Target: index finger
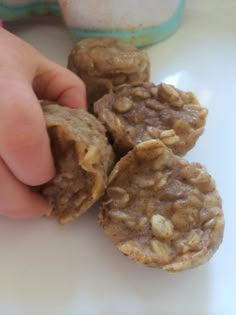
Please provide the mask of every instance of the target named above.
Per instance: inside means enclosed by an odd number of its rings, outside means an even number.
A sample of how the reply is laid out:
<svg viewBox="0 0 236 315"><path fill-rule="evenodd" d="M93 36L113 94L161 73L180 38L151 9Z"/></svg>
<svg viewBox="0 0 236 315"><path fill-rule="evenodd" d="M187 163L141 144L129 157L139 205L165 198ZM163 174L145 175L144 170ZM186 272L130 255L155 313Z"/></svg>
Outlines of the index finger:
<svg viewBox="0 0 236 315"><path fill-rule="evenodd" d="M0 128L0 155L13 174L22 182L28 185L40 185L50 180L54 175L54 165L50 147L49 138L47 133L46 126L42 110L39 103L30 86L22 81L18 81L4 82L2 79L1 86L2 90L0 112L1 121Z"/></svg>
<svg viewBox="0 0 236 315"><path fill-rule="evenodd" d="M57 64L46 59L42 59L41 66L35 78L33 83L33 87L38 98L57 102L61 105L73 108L86 108L86 90L85 85L81 79L69 70Z"/></svg>

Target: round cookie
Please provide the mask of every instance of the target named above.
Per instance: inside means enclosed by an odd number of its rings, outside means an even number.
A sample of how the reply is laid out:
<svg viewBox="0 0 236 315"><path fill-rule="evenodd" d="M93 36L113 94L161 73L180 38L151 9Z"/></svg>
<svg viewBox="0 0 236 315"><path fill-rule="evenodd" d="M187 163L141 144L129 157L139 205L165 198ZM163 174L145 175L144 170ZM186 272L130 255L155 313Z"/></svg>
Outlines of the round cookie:
<svg viewBox="0 0 236 315"><path fill-rule="evenodd" d="M222 242L224 227L224 221L220 196L216 189L215 183L204 167L197 163L190 163L175 155L160 140L151 140L139 144L116 164L109 178L109 183L99 216L100 222L104 230L121 252L129 256L135 261L149 266L162 268L167 271L175 272L195 267L209 260Z"/></svg>
<svg viewBox="0 0 236 315"><path fill-rule="evenodd" d="M136 145L142 142L153 139L160 139L176 154L182 156L195 145L196 141L203 132L207 114L207 109L201 106L193 93L181 91L170 85L165 84L155 85L147 82L143 83L122 85L116 88L114 92L104 96L94 104L94 111L99 120L104 124L114 143L114 147L118 154L123 155Z"/></svg>
<svg viewBox="0 0 236 315"><path fill-rule="evenodd" d="M105 130L101 123L92 115L86 111L81 109L73 109L53 104L45 104L43 108L56 169L56 176L48 183L37 188L40 193L48 199L52 207L51 216L57 218L60 223L67 223L80 215L86 211L101 197L107 185L108 174L114 162L114 153L105 136Z"/></svg>
<svg viewBox="0 0 236 315"><path fill-rule="evenodd" d="M150 62L147 53L130 44L124 42L116 38L106 37L100 37L96 38L91 38L83 40L77 43L72 50L68 60L68 68L78 75L84 81L87 88L87 94L89 109L92 110L92 104L98 99L113 89L113 87L126 83L130 83L138 81L148 81L150 74Z"/></svg>

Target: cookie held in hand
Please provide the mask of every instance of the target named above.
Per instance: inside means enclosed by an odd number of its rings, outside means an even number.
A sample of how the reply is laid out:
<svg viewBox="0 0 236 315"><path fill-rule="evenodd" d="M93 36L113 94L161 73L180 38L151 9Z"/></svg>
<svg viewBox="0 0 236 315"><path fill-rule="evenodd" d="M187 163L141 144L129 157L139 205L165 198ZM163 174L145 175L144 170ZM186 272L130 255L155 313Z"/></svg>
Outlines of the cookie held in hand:
<svg viewBox="0 0 236 315"><path fill-rule="evenodd" d="M60 106L56 104L45 104L43 107L45 117L53 155L56 168L56 176L48 183L37 188L49 201L52 207L51 216L59 220L60 223L66 223L79 216L90 208L102 195L107 185L107 180L108 174L112 167L114 162L114 156L113 151L105 135L105 130L101 123L92 115L82 109L73 109Z"/></svg>

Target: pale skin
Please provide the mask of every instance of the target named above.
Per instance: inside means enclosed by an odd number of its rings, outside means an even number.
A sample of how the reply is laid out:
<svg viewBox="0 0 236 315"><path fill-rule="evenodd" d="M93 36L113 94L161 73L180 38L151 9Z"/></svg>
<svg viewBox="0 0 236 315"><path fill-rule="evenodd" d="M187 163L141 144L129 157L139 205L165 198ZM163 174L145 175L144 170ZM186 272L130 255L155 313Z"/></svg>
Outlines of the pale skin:
<svg viewBox="0 0 236 315"><path fill-rule="evenodd" d="M16 218L25 218L41 216L50 212L50 207L46 200L39 195L30 191L29 186L42 185L54 177L55 170L45 123L43 115L38 99L45 99L58 102L60 105L75 108L86 108L86 94L84 85L82 81L70 71L50 61L43 56L31 46L7 31L0 28L0 133L0 215Z"/></svg>

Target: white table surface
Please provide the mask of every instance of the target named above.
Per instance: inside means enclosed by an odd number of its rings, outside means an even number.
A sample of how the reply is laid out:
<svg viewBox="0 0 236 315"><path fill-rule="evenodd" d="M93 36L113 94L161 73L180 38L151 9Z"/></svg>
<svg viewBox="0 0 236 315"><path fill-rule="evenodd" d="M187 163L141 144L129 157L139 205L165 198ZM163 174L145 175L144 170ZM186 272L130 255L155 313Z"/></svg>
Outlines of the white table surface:
<svg viewBox="0 0 236 315"><path fill-rule="evenodd" d="M210 262L196 269L173 275L160 270L139 266L135 264L116 250L97 224L97 208L89 212L72 224L61 226L49 219L22 221L12 221L4 218L0 218L0 314L5 315L112 315L169 315L173 314L190 315L236 315L236 273L235 269L236 259L235 247L236 219L235 199L236 193L236 146L235 142L236 130L236 0L189 0L183 22L177 33L167 40L148 49L152 63L152 80L157 83L163 81L173 84L182 89L194 91L205 106L209 107L209 115L205 131L197 145L186 157L191 161L198 161L206 165L216 181L223 200L226 224L224 240L219 250ZM9 29L32 44L50 58L64 66L73 43L61 21L50 18L43 22L7 24Z"/></svg>

